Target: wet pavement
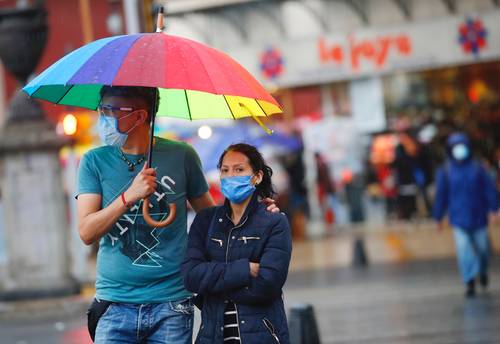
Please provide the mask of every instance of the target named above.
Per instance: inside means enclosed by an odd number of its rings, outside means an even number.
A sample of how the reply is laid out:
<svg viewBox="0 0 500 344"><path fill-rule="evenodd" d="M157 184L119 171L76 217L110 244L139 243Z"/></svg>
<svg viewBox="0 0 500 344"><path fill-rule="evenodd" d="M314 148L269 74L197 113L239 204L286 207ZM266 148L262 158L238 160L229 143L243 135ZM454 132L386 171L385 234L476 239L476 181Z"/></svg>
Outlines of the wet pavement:
<svg viewBox="0 0 500 344"><path fill-rule="evenodd" d="M314 307L321 334L322 343L362 343L379 344L402 343L472 343L477 344L500 343L500 258L495 258L489 291L485 293L479 292L476 298L465 299L453 259L415 262L402 264L378 265L363 269L352 269L346 268L316 271L296 272L290 275L285 294L287 308L298 302L311 303Z"/></svg>
<svg viewBox="0 0 500 344"><path fill-rule="evenodd" d="M350 266L353 239L359 235L350 232L339 233L327 239L295 243L291 269L285 290L285 300L287 309L298 303L308 303L313 305L319 327L322 343L360 343L381 344L404 343L468 343L475 344L500 343L500 256L493 259L490 290L486 293L480 292L475 299L465 299L453 255L453 242L450 232L437 233L432 229L404 230L376 232L361 232L371 264L364 268L354 268ZM85 325L85 309L93 292L87 291L86 296L18 303L14 304L0 303L0 344L90 344ZM493 246L499 254L498 227L493 234Z"/></svg>
<svg viewBox="0 0 500 344"><path fill-rule="evenodd" d="M312 240L301 242L294 242L292 256L291 271L299 271L321 269L328 269L332 267L342 267L349 266L352 260L353 245L356 238L363 239L365 249L370 261L377 264L392 263L402 263L414 261L449 258L455 255L453 232L449 229L438 231L434 222L427 220L410 222L392 222L382 226L361 225L356 227L334 229L333 235L320 240ZM496 252L500 254L500 225L491 228L489 233L492 246Z"/></svg>
<svg viewBox="0 0 500 344"><path fill-rule="evenodd" d="M303 302L313 304L323 343L369 343L373 344L412 343L472 343L477 344L500 343L500 258L495 258L490 290L486 293L479 292L475 299L464 299L454 260L449 259L398 264L382 264L359 269L343 268L322 269L313 271L291 272L285 291L285 300L288 309L295 304ZM74 300L67 302L82 303L79 307L75 306L58 315L43 314L31 317L17 317L11 320L3 318L0 322L0 343L4 344L77 344L90 343L87 336L83 311L86 302Z"/></svg>

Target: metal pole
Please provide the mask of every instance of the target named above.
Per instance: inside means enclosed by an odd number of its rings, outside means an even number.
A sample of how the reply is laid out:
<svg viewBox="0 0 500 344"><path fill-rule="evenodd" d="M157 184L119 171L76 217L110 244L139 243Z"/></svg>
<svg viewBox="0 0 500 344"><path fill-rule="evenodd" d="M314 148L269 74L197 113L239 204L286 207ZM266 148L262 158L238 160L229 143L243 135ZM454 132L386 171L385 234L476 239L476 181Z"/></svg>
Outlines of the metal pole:
<svg viewBox="0 0 500 344"><path fill-rule="evenodd" d="M156 94L153 101L151 114L150 129L150 138L148 154L147 166L148 168L152 167L152 155L153 151L154 135L155 120L156 116L158 99L159 95L158 94L158 89L154 89Z"/></svg>
<svg viewBox="0 0 500 344"><path fill-rule="evenodd" d="M155 88L155 97L153 101L151 115L150 135L150 139L147 166L149 169L152 165L152 158L154 138L154 128L156 115L157 111L159 96L159 92L158 88ZM163 17L164 11L163 7L160 7L158 12L157 19L157 25L156 32L162 32L164 27L164 19Z"/></svg>
<svg viewBox="0 0 500 344"><path fill-rule="evenodd" d="M92 23L91 10L89 0L80 0L79 2L80 8L80 12L82 19L82 27L83 39L85 45L93 40L93 32Z"/></svg>
<svg viewBox="0 0 500 344"><path fill-rule="evenodd" d="M127 33L130 34L135 34L140 32L139 18L138 9L138 4L137 0L125 0L123 3L126 20Z"/></svg>

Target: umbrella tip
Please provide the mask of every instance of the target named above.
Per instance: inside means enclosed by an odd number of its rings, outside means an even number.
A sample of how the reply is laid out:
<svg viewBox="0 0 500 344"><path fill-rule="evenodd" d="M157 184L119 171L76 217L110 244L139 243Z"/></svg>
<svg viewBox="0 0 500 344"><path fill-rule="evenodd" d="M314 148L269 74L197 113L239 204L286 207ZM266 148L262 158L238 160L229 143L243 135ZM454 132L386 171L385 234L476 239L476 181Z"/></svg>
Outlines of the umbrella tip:
<svg viewBox="0 0 500 344"><path fill-rule="evenodd" d="M157 19L157 23L156 32L162 32L164 28L164 7L162 6L160 6L158 12Z"/></svg>

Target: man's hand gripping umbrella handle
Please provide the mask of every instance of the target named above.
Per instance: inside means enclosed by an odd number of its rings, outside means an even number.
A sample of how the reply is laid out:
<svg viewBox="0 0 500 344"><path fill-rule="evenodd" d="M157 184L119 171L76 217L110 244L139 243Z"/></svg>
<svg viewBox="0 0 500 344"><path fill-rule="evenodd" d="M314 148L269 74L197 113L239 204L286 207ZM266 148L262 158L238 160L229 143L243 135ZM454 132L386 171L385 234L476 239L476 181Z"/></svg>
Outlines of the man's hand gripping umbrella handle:
<svg viewBox="0 0 500 344"><path fill-rule="evenodd" d="M150 202L148 198L144 198L142 211L144 220L149 226L158 228L167 226L171 224L175 220L176 214L176 203L169 203L169 215L164 219L160 221L156 221L151 217L149 212L150 208ZM152 110L152 117L150 123L151 124L150 131L150 136L149 149L148 154L147 167L150 168L152 164L152 156L154 140L154 126L156 114L157 102L157 97L153 103Z"/></svg>

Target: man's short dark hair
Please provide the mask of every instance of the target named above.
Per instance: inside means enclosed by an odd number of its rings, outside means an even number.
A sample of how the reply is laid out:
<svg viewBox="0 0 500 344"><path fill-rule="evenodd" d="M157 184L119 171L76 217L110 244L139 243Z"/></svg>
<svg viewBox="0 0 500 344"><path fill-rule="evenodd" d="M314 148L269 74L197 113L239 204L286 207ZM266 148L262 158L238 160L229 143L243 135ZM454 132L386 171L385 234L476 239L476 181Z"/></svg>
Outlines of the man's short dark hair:
<svg viewBox="0 0 500 344"><path fill-rule="evenodd" d="M153 112L156 113L158 109L159 103L159 93L157 88L151 87L129 86L103 86L100 91L101 100L104 97L112 97L137 98L144 100L147 105L148 117L149 121ZM156 105L156 109L152 109L153 103L157 104Z"/></svg>

